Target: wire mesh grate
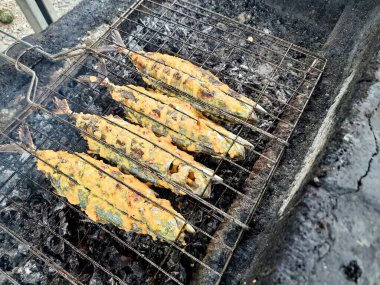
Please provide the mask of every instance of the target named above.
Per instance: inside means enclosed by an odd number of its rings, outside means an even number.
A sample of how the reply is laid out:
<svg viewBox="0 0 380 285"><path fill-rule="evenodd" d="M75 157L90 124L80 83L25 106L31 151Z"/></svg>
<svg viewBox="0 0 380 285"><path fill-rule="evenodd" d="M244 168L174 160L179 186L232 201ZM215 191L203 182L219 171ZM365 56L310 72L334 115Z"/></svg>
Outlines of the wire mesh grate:
<svg viewBox="0 0 380 285"><path fill-rule="evenodd" d="M178 0L159 2L148 0L139 0L94 44L93 49L114 44L111 35L114 30L119 32L128 50L158 52L174 55L187 60L212 72L233 89L258 103L267 110L268 114L258 113L259 121L255 124L239 119L238 124L222 123L224 127L235 134L231 147L241 137L253 144L242 161L234 161L225 154L214 157L195 153L196 160L213 170L211 177L219 176L223 178L223 183L212 185L211 198L203 199L184 190L188 195L177 196L166 190L153 188L161 198L169 200L175 209L183 215L183 221L195 228L195 233L186 235L186 247L175 241L155 241L150 237L122 231L112 226L94 223L80 210L55 193L44 175L36 170L35 159L42 159L32 150L24 149L30 155L1 154L0 166L10 173L3 178L0 194L2 209L0 213L0 238L14 241L9 247L1 247L0 260L8 259L10 252L18 252L20 245L27 247L19 263L0 268L11 284L23 283L22 267L35 266L46 284L59 284L64 280L73 284L86 284L95 280L103 284L143 284L189 284L191 277L199 279L198 284L218 284L245 228L249 223L272 175L277 166L289 138L324 69L325 60L304 49L186 1ZM106 145L104 141L76 127L73 116L55 115L54 98L66 99L73 111L101 115L111 114L123 116L124 108L114 101L104 86L80 82L76 79L81 75L107 76L116 85L146 85L139 73L124 54L110 52L83 55L50 86L40 92L32 112L18 119L3 135L3 143L18 142L16 125L28 124L37 149L65 150L71 153L88 151L83 133ZM105 61L108 72L104 75L99 67L99 57ZM156 171L140 163L147 171L162 179ZM179 96L186 100L196 100L182 92ZM194 102L208 108L216 108L204 102ZM172 87L157 81L170 91ZM131 161L135 158L120 154ZM182 187L171 181L175 187Z"/></svg>

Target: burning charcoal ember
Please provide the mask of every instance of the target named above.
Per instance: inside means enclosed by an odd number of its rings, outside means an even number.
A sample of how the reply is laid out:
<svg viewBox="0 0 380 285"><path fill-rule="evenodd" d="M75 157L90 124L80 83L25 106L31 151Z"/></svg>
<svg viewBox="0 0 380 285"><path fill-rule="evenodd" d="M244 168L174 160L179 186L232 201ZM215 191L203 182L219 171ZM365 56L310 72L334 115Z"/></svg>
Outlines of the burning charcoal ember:
<svg viewBox="0 0 380 285"><path fill-rule="evenodd" d="M211 177L216 181L223 180L217 176L213 176L213 171L201 164L195 161L193 157L175 147L167 138L163 137L159 138L152 132L148 129L133 125L111 115L104 117L89 114L77 113L72 113L66 100L56 100L58 108L56 112L61 113L72 114L76 121L76 126L94 136L96 139L83 135L88 142L90 152L98 154L102 157L118 165L123 172L131 173L143 180L158 186L170 189L177 194L183 195L186 193L167 181L172 181L197 195L209 198L211 190ZM144 166L147 165L167 179L167 180L160 179L153 172ZM141 163L134 162L129 156ZM104 140L104 143L96 140ZM119 151L117 153L113 148Z"/></svg>
<svg viewBox="0 0 380 285"><path fill-rule="evenodd" d="M212 108L206 107L186 97L189 102L203 113L212 117L227 121L235 122L234 117L254 123L257 119L253 110L255 109L265 113L266 112L262 107L252 100L238 93L223 83L215 76L211 72L196 66L190 62L180 58L166 54L162 54L157 52L133 51L126 48L119 33L115 31L114 34L115 42L122 47L114 49L118 52L125 54L132 62L143 77L146 82L167 93L174 96L164 85L172 86L194 98L210 104ZM233 116L226 116L219 110L222 110Z"/></svg>
<svg viewBox="0 0 380 285"><path fill-rule="evenodd" d="M113 99L121 103L124 107L125 115L127 119L144 127L151 129L157 136L170 137L174 144L183 149L192 152L206 153L214 156L227 154L231 158L237 160L245 159L245 149L253 146L248 141L235 135L224 128L203 116L202 114L188 103L175 98L168 97L161 93L145 89L141 87L131 85L123 86L118 86L113 84L106 79L101 84L108 87ZM80 80L97 81L96 77L81 77ZM235 138L236 142L232 145Z"/></svg>

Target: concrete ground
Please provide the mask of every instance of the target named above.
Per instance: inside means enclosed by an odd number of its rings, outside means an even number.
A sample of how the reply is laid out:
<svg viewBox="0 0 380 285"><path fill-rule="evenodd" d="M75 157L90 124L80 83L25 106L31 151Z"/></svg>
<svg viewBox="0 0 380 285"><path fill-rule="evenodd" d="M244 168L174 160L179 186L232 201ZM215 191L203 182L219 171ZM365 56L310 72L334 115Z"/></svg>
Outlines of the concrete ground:
<svg viewBox="0 0 380 285"><path fill-rule="evenodd" d="M337 138L335 151L330 151L326 158L325 163L333 162L326 176L321 179L321 186L311 191L315 192L321 191L335 198L328 228L331 238L328 244L328 251L315 265L315 272L310 277L310 284L346 284L350 281L359 284L379 284L380 280L380 165L379 149L380 145L380 51L376 63L377 70L374 74L374 81L365 94L363 99L355 104L350 115L341 126L341 136Z"/></svg>
<svg viewBox="0 0 380 285"><path fill-rule="evenodd" d="M258 284L332 284L336 285L351 284L373 285L380 284L380 153L380 51L376 58L372 60L362 78L358 83L357 91L353 99L353 107L338 129L326 152L325 158L317 170L313 179L304 189L305 193L296 206L292 216L288 219L282 239L286 241L286 245L278 246L282 252L280 259L276 263L275 267L267 267L267 272L262 272L253 279Z"/></svg>
<svg viewBox="0 0 380 285"><path fill-rule="evenodd" d="M15 17L14 21L10 24L4 24L0 23L0 29L4 30L9 33L19 38L21 38L34 33L22 12L18 6L15 0L2 0L0 4L0 8L6 8L10 10L14 13ZM53 0L52 3L59 18L72 9L79 3L83 0ZM0 51L4 50L4 49L14 42L5 36L0 35Z"/></svg>

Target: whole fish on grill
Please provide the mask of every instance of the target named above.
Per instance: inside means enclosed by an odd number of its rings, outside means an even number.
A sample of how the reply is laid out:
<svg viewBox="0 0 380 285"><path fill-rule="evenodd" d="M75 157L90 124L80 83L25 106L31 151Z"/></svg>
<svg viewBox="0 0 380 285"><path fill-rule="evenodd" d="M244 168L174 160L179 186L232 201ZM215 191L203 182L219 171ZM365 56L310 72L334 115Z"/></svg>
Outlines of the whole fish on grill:
<svg viewBox="0 0 380 285"><path fill-rule="evenodd" d="M222 82L214 75L210 72L203 69L186 60L173 56L156 52L137 51L133 51L126 48L118 32L114 30L113 34L115 43L121 47L109 48L104 48L103 51L116 51L126 55L134 65L147 83L164 92L171 96L176 89L188 95L179 94L181 98L189 102L204 114L213 118L235 123L238 122L236 118L250 122L258 121L254 111L255 109L262 112L266 112L262 107L252 100L238 93ZM221 110L229 114L226 116ZM169 89L168 86L175 87Z"/></svg>
<svg viewBox="0 0 380 285"><path fill-rule="evenodd" d="M118 165L123 172L131 173L139 178L156 186L163 187L169 189L175 193L183 195L185 192L178 188L176 184L181 186L198 196L209 197L211 192L211 180L215 182L221 182L222 178L214 175L212 170L194 160L192 156L180 150L175 146L166 137L158 137L150 130L127 122L111 115L102 117L97 115L78 113L72 113L68 105L66 100L60 100L56 98L56 114L71 114L74 118L78 128L92 135L95 139L83 133L82 134L88 143L90 152L95 153L108 160ZM156 176L152 170L158 173L167 179L167 181ZM169 183L168 180L177 183L175 184ZM151 169L144 167L149 166Z"/></svg>
<svg viewBox="0 0 380 285"><path fill-rule="evenodd" d="M159 92L146 89L142 87L132 85L120 86L113 84L106 78L103 80L94 76L80 76L78 80L84 82L98 83L107 87L113 99L121 103L126 118L130 121L152 130L156 135L164 137L170 137L173 143L182 149L191 152L205 153L213 156L224 155L235 160L240 160L245 158L246 149L254 146L246 140L235 135L219 125L205 117L197 110L188 103L173 97L169 97Z"/></svg>
<svg viewBox="0 0 380 285"><path fill-rule="evenodd" d="M64 151L42 150L35 150L28 130L24 127L20 135L21 140L29 151L34 154L37 159L37 169L43 172L49 179L59 195L66 197L70 203L80 206L93 221L112 224L123 230L136 233L149 235L154 239L159 238L171 241L175 241L178 235L178 241L185 244L183 228L189 232L194 232L193 228L184 222L182 215L175 211L168 200L157 198L155 192L146 185L131 175L127 175L121 172L115 167L110 166L83 153L71 153ZM20 146L16 144L0 146L0 152L20 151Z"/></svg>

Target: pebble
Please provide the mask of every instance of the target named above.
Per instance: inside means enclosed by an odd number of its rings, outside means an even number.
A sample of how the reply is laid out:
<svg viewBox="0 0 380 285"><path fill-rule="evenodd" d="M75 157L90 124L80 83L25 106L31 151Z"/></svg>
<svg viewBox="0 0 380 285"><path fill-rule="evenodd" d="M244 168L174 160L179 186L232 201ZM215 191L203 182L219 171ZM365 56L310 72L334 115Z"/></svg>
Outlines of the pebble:
<svg viewBox="0 0 380 285"><path fill-rule="evenodd" d="M249 21L252 17L252 15L248 12L243 12L239 14L237 18L238 22L243 23L245 23Z"/></svg>
<svg viewBox="0 0 380 285"><path fill-rule="evenodd" d="M312 185L316 187L320 187L322 183L321 183L320 179L316 176L316 178L315 176L311 182Z"/></svg>

